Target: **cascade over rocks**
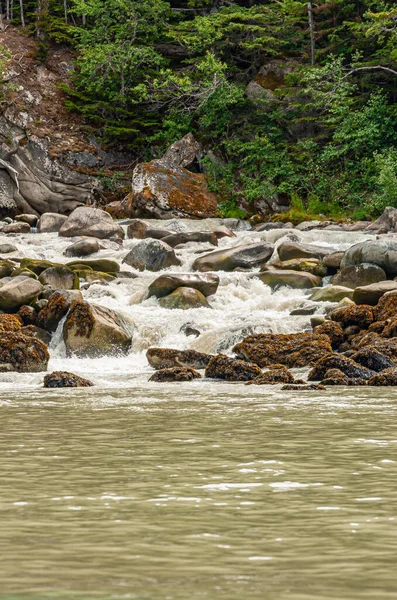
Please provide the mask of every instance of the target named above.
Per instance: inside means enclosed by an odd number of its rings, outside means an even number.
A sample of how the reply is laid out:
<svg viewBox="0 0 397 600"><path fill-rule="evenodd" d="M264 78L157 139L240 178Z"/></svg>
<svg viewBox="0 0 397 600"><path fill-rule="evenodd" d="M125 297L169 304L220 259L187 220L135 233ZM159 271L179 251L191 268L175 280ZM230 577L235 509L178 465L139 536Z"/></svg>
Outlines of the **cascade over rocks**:
<svg viewBox="0 0 397 600"><path fill-rule="evenodd" d="M193 288L201 292L206 297L210 296L216 293L219 285L219 276L213 273L204 273L200 274L196 273L186 273L184 274L166 274L162 275L156 279L149 285L148 290L147 297L155 296L159 298L166 296L178 288L183 287Z"/></svg>
<svg viewBox="0 0 397 600"><path fill-rule="evenodd" d="M180 350L165 348L149 348L146 353L146 356L150 366L156 370L175 367L186 367L196 369L204 369L207 365L212 357L211 355L206 354L192 350Z"/></svg>
<svg viewBox="0 0 397 600"><path fill-rule="evenodd" d="M179 266L182 262L177 258L173 249L161 240L157 240L148 238L141 241L131 249L129 253L124 257L123 262L136 269L141 271L145 270L154 271L158 271L173 266Z"/></svg>
<svg viewBox="0 0 397 600"><path fill-rule="evenodd" d="M88 387L93 386L93 383L90 381L72 373L61 371L57 371L47 374L44 378L44 388L48 388L81 387Z"/></svg>
<svg viewBox="0 0 397 600"><path fill-rule="evenodd" d="M249 381L262 375L261 369L257 365L241 360L230 358L222 354L219 354L212 357L207 366L205 372L205 377L230 381Z"/></svg>
<svg viewBox="0 0 397 600"><path fill-rule="evenodd" d="M200 374L192 368L184 367L173 367L171 368L161 369L152 374L148 381L159 382L172 382L191 381L194 379L202 378Z"/></svg>
<svg viewBox="0 0 397 600"><path fill-rule="evenodd" d="M332 349L328 335L319 335L308 333L298 333L294 334L262 334L252 335L245 338L232 349L239 358L255 363L263 368L278 363L290 368L307 366L312 364L321 358L332 353Z"/></svg>
<svg viewBox="0 0 397 600"><path fill-rule="evenodd" d="M46 344L37 338L24 335L19 332L8 332L0 332L0 363L10 364L13 370L20 372L39 372L46 371L49 359L49 353Z"/></svg>
<svg viewBox="0 0 397 600"><path fill-rule="evenodd" d="M124 232L122 228L114 222L111 216L106 212L100 209L88 207L79 207L72 212L59 230L59 236L66 237L85 236L103 239L114 237L124 238Z"/></svg>
<svg viewBox="0 0 397 600"><path fill-rule="evenodd" d="M69 312L63 328L63 336L68 355L93 358L110 354L124 354L128 352L132 339L131 328L122 315L113 310L86 302L76 302Z"/></svg>
<svg viewBox="0 0 397 600"><path fill-rule="evenodd" d="M269 260L273 253L274 249L274 244L263 242L246 244L212 252L199 257L194 262L192 266L193 270L202 272L209 271L232 271L237 268L241 268L248 269L262 266Z"/></svg>

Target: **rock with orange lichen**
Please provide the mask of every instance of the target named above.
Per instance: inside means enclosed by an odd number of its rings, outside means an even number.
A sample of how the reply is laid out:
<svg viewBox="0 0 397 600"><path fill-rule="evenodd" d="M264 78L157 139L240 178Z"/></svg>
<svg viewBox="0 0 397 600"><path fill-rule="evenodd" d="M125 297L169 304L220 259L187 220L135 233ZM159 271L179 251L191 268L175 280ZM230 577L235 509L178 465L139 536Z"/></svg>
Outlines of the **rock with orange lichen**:
<svg viewBox="0 0 397 600"><path fill-rule="evenodd" d="M186 367L173 367L157 370L149 379L149 381L158 382L174 382L191 381L194 379L202 378L200 374L192 368Z"/></svg>
<svg viewBox="0 0 397 600"><path fill-rule="evenodd" d="M50 296L46 305L38 314L37 319L37 325L47 331L51 332L55 332L59 323L73 305L78 301L82 301L83 297L80 291L76 290L63 290L61 291L56 291Z"/></svg>
<svg viewBox="0 0 397 600"><path fill-rule="evenodd" d="M262 367L266 367L275 363L280 363L290 368L297 367L304 367L312 364L321 358L332 353L332 349L328 335L319 335L308 333L296 333L294 334L262 334L252 335L245 338L238 344L234 346L233 350L239 358L252 362Z"/></svg>
<svg viewBox="0 0 397 600"><path fill-rule="evenodd" d="M327 335L330 339L331 344L333 349L338 349L344 340L344 333L342 328L340 324L336 322L332 321L327 321L322 324L316 327L315 331L317 335Z"/></svg>
<svg viewBox="0 0 397 600"><path fill-rule="evenodd" d="M5 313L0 315L0 332L15 332L20 330L23 325L23 322L20 316L16 314L9 314Z"/></svg>
<svg viewBox="0 0 397 600"><path fill-rule="evenodd" d="M0 363L11 364L13 370L20 372L40 372L46 370L49 359L49 354L48 349L45 343L38 339L33 337L29 337L19 332L11 332L0 332Z"/></svg>
<svg viewBox="0 0 397 600"><path fill-rule="evenodd" d="M49 374L44 377L44 387L46 388L83 387L88 387L93 386L92 382L73 373L60 371L56 371Z"/></svg>
<svg viewBox="0 0 397 600"><path fill-rule="evenodd" d="M274 368L270 369L261 375L252 380L248 382L249 384L264 385L274 385L282 383L295 383L294 377L290 371L283 366L280 368Z"/></svg>
<svg viewBox="0 0 397 600"><path fill-rule="evenodd" d="M220 379L228 381L249 381L261 376L262 374L261 370L257 365L242 360L234 359L222 354L219 354L212 357L207 366L205 372L205 376L209 378Z"/></svg>
<svg viewBox="0 0 397 600"><path fill-rule="evenodd" d="M333 354L320 359L320 360L315 363L308 376L308 381L318 381L323 380L330 369L336 369L342 372L348 379L363 379L367 380L375 374L375 372L367 368L360 365L350 358L337 354Z"/></svg>
<svg viewBox="0 0 397 600"><path fill-rule="evenodd" d="M372 306L364 305L352 305L350 306L336 309L329 314L330 319L341 324L343 328L354 325L357 325L361 330L368 329L369 325L373 323L375 319L374 316L374 310Z"/></svg>
<svg viewBox="0 0 397 600"><path fill-rule="evenodd" d="M397 291L392 291L385 294L379 299L378 304L374 308L374 316L376 321L384 321L389 319L393 319L393 320L397 318Z"/></svg>
<svg viewBox="0 0 397 600"><path fill-rule="evenodd" d="M213 356L190 349L184 350L180 350L169 348L158 348L154 347L148 349L146 355L148 361L151 367L155 369L162 369L176 367L186 367L196 369L204 369L208 364L212 357Z"/></svg>

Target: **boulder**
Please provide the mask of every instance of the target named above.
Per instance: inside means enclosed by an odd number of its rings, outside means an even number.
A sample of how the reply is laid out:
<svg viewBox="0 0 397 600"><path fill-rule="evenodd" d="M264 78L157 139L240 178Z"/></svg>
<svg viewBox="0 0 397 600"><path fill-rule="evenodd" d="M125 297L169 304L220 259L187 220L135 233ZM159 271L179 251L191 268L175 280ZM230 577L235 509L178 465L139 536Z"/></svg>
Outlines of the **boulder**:
<svg viewBox="0 0 397 600"><path fill-rule="evenodd" d="M18 310L18 314L16 316L20 317L21 318L24 325L31 325L36 323L37 316L37 312L33 306L24 305Z"/></svg>
<svg viewBox="0 0 397 600"><path fill-rule="evenodd" d="M76 273L72 271L72 270L65 266L54 266L56 267L51 267L43 271L39 276L39 280L42 285L51 285L55 289L61 289L66 290L79 289L79 279Z"/></svg>
<svg viewBox="0 0 397 600"><path fill-rule="evenodd" d="M294 378L291 372L281 365L279 366L283 368L273 368L269 370L252 380L247 383L258 385L274 385L282 383L294 383Z"/></svg>
<svg viewBox="0 0 397 600"><path fill-rule="evenodd" d="M83 260L68 262L66 265L69 269L74 270L90 270L99 271L103 273L115 274L120 271L120 265L116 261L107 259L97 259L93 260Z"/></svg>
<svg viewBox="0 0 397 600"><path fill-rule="evenodd" d="M79 301L74 304L69 312L63 328L63 335L67 354L79 357L95 357L109 355L126 354L130 347L132 339L132 332L131 327L120 313L104 307Z"/></svg>
<svg viewBox="0 0 397 600"><path fill-rule="evenodd" d="M249 269L263 266L269 260L273 253L274 245L266 242L241 245L226 249L215 251L201 256L195 260L192 266L193 270L202 272L209 271L232 271L237 268L245 268Z"/></svg>
<svg viewBox="0 0 397 600"><path fill-rule="evenodd" d="M359 265L363 263L369 263L374 264L382 268L390 278L397 275L397 240L390 238L382 238L380 239L365 241L354 245L346 251L341 263L341 268L353 265Z"/></svg>
<svg viewBox="0 0 397 600"><path fill-rule="evenodd" d="M324 263L317 259L304 259L298 258L285 261L277 261L272 263L272 267L277 269L299 271L310 273L314 275L319 277L323 277L327 275L327 269ZM265 265L264 270L267 270Z"/></svg>
<svg viewBox="0 0 397 600"><path fill-rule="evenodd" d="M132 182L131 213L137 217L165 219L172 217L179 217L202 218L216 216L218 205L216 195L209 191L205 175L191 172L184 168L183 163L176 164L174 160L169 162L168 153L160 160L154 160L148 163L139 163L133 171Z"/></svg>
<svg viewBox="0 0 397 600"><path fill-rule="evenodd" d="M59 235L63 237L85 236L103 239L114 237L124 238L124 232L122 228L114 222L111 216L106 212L100 209L88 207L78 207L68 217L59 230Z"/></svg>
<svg viewBox="0 0 397 600"><path fill-rule="evenodd" d="M1 279L5 277L9 277L15 268L15 263L9 260L5 259L0 259L0 279Z"/></svg>
<svg viewBox="0 0 397 600"><path fill-rule="evenodd" d="M332 321L327 321L322 324L316 327L315 330L316 335L325 335L329 337L332 347L334 350L338 349L340 345L344 342L344 333L342 328L340 324L336 322Z"/></svg>
<svg viewBox="0 0 397 600"><path fill-rule="evenodd" d="M0 244L0 255L4 254L8 254L19 251L18 250L18 248L12 244L6 243L2 243L4 244Z"/></svg>
<svg viewBox="0 0 397 600"><path fill-rule="evenodd" d="M160 240L150 239L145 239L137 243L124 258L123 262L140 271L146 270L153 271L157 271L182 264L176 256L174 250L169 246Z"/></svg>
<svg viewBox="0 0 397 600"><path fill-rule="evenodd" d="M216 236L218 240L223 238L226 237L236 237L236 234L229 228L223 225L220 225L213 230L213 232Z"/></svg>
<svg viewBox="0 0 397 600"><path fill-rule="evenodd" d="M37 229L38 233L51 233L58 232L67 219L67 216L56 213L43 213L40 218L37 225Z"/></svg>
<svg viewBox="0 0 397 600"><path fill-rule="evenodd" d="M384 370L372 376L368 381L368 386L397 386L397 367L394 367Z"/></svg>
<svg viewBox="0 0 397 600"><path fill-rule="evenodd" d="M381 282L363 286L358 287L354 290L353 297L354 302L359 305L364 304L368 305L375 306L383 295L389 292L393 291L397 291L397 281L381 281Z"/></svg>
<svg viewBox="0 0 397 600"><path fill-rule="evenodd" d="M152 374L149 381L158 382L170 382L191 381L194 379L201 378L200 374L192 368L184 367L173 367L171 368L161 369Z"/></svg>
<svg viewBox="0 0 397 600"><path fill-rule="evenodd" d="M144 221L137 219L133 219L128 225L126 235L128 239L144 239L146 230L149 228L149 224Z"/></svg>
<svg viewBox="0 0 397 600"><path fill-rule="evenodd" d="M210 296L216 293L219 285L219 278L216 274L210 273L196 274L198 273L188 273L186 274L168 274L162 275L156 279L149 285L148 290L147 297L155 296L159 298L166 296L178 288L183 287L193 288L197 290L206 297Z"/></svg>
<svg viewBox="0 0 397 600"><path fill-rule="evenodd" d="M189 337L189 336L198 337L201 335L201 331L196 328L193 323L186 323L180 328L180 332Z"/></svg>
<svg viewBox="0 0 397 600"><path fill-rule="evenodd" d="M350 358L336 354L325 356L316 362L309 373L308 378L309 381L320 381L324 379L326 374L329 369L338 369L349 378L356 378L368 380L374 375L374 371L360 365Z"/></svg>
<svg viewBox="0 0 397 600"><path fill-rule="evenodd" d="M374 348L369 346L370 347L365 347L352 354L350 357L353 360L357 363L373 371L378 372L382 371L391 367L395 367L395 364L387 355L383 354Z"/></svg>
<svg viewBox="0 0 397 600"><path fill-rule="evenodd" d="M13 233L14 234L19 234L30 233L31 229L30 225L27 223L21 222L19 223L12 223L7 225L2 229L2 233L7 234Z"/></svg>
<svg viewBox="0 0 397 600"><path fill-rule="evenodd" d="M330 269L335 269L333 270L339 269L344 255L344 251L336 251L338 252L333 252L330 254L324 256L323 261L326 266Z"/></svg>
<svg viewBox="0 0 397 600"><path fill-rule="evenodd" d="M385 293L379 300L377 305L373 308L374 318L375 321L385 321L389 319L394 320L397 316L397 290Z"/></svg>
<svg viewBox="0 0 397 600"><path fill-rule="evenodd" d="M47 345L51 342L51 334L39 327L35 325L31 324L32 325L27 325L21 328L20 333L26 336L31 337L37 338L43 342Z"/></svg>
<svg viewBox="0 0 397 600"><path fill-rule="evenodd" d="M329 315L331 320L341 323L342 327L345 328L349 326L356 325L362 329L368 329L369 325L375 320L374 315L374 311L371 306L363 305L357 306L353 305L345 308L338 308L332 311Z"/></svg>
<svg viewBox="0 0 397 600"><path fill-rule="evenodd" d="M20 372L39 372L46 371L49 359L49 354L48 349L45 343L38 339L33 337L29 337L19 332L5 332L0 334L0 363L12 364L13 370Z"/></svg>
<svg viewBox="0 0 397 600"><path fill-rule="evenodd" d="M266 271L262 271L257 275L264 284L274 288L285 286L295 289L309 289L321 285L321 278L309 273L290 270L280 270L269 266Z"/></svg>
<svg viewBox="0 0 397 600"><path fill-rule="evenodd" d="M15 268L12 272L10 276L11 277L25 276L34 279L38 279L37 275L28 269L20 268Z"/></svg>
<svg viewBox="0 0 397 600"><path fill-rule="evenodd" d="M278 254L281 261L285 261L298 258L304 258L308 259L313 258L323 260L326 255L331 254L335 252L334 248L328 247L317 246L313 244L306 244L287 240L279 245L277 249Z"/></svg>
<svg viewBox="0 0 397 600"><path fill-rule="evenodd" d="M223 354L219 354L212 357L207 366L205 372L205 377L230 381L249 381L261 375L261 370L257 365L241 360L230 358Z"/></svg>
<svg viewBox="0 0 397 600"><path fill-rule="evenodd" d="M15 216L15 221L20 222L26 223L31 227L36 227L38 220L38 216L34 214L20 214Z"/></svg>
<svg viewBox="0 0 397 600"><path fill-rule="evenodd" d="M97 239L93 238L86 238L71 245L67 247L63 254L68 257L81 257L90 255L99 251L101 247Z"/></svg>
<svg viewBox="0 0 397 600"><path fill-rule="evenodd" d="M340 369L336 368L330 368L325 374L324 379L320 382L325 386L360 386L367 385L367 380L362 378L351 378L344 374Z"/></svg>
<svg viewBox="0 0 397 600"><path fill-rule="evenodd" d="M386 280L386 274L384 270L377 265L368 263L364 263L357 265L352 265L342 268L337 274L332 277L332 285L339 285L353 289Z"/></svg>
<svg viewBox="0 0 397 600"><path fill-rule="evenodd" d="M188 287L179 287L168 295L161 298L160 297L159 304L162 308L171 309L178 309L185 310L202 307L211 308L206 298L199 290Z"/></svg>
<svg viewBox="0 0 397 600"><path fill-rule="evenodd" d="M199 243L208 243L218 247L218 239L215 233L211 232L183 232L179 233L175 233L166 236L161 239L173 248L179 245L188 243L192 242Z"/></svg>
<svg viewBox="0 0 397 600"><path fill-rule="evenodd" d="M20 315L2 313L0 316L0 332L3 333L7 331L13 332L20 331L22 327L23 323L22 319Z"/></svg>
<svg viewBox="0 0 397 600"><path fill-rule="evenodd" d="M57 371L47 374L44 378L44 388L48 388L81 387L86 387L93 386L92 382L88 380L69 372Z"/></svg>
<svg viewBox="0 0 397 600"><path fill-rule="evenodd" d="M373 231L377 231L380 229L384 229L387 231L397 231L397 209L389 206L385 208L381 216L375 221L373 223L367 224L365 230L369 232Z"/></svg>
<svg viewBox="0 0 397 600"><path fill-rule="evenodd" d="M146 356L150 366L157 370L160 369L176 367L186 367L196 369L204 369L207 365L212 357L211 355L198 352L194 350L180 350L165 348L149 348L147 351Z"/></svg>
<svg viewBox="0 0 397 600"><path fill-rule="evenodd" d="M284 334L258 334L249 336L245 338L232 349L239 358L252 362L263 368L276 363L284 365L289 368L300 367L304 367L312 364L321 358L332 353L332 349L329 336L319 335L304 332L306 333Z"/></svg>
<svg viewBox="0 0 397 600"><path fill-rule="evenodd" d="M23 276L18 276L9 281L0 280L0 309L9 312L15 312L22 306L34 302L38 297L42 290L42 284L36 280Z"/></svg>
<svg viewBox="0 0 397 600"><path fill-rule="evenodd" d="M28 270L34 273L39 276L43 271L49 268L56 266L64 266L64 265L46 260L23 258L20 262L20 268L23 269Z"/></svg>
<svg viewBox="0 0 397 600"><path fill-rule="evenodd" d="M353 295L353 290L347 287L336 285L328 285L326 287L314 290L309 297L310 300L318 302L338 302L344 298L348 298L351 299Z"/></svg>
<svg viewBox="0 0 397 600"><path fill-rule="evenodd" d="M59 323L69 310L77 302L82 302L83 298L81 292L76 290L72 291L62 290L64 291L55 291L50 295L46 304L38 313L37 318L37 325L47 331L51 332L55 332Z"/></svg>

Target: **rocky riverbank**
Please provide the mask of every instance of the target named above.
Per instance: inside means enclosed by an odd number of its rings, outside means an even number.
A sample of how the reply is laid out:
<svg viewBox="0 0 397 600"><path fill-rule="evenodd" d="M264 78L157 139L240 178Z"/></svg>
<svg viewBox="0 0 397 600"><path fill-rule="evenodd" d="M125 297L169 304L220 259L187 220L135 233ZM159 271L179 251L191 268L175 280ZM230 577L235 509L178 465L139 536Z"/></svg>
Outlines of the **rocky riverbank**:
<svg viewBox="0 0 397 600"><path fill-rule="evenodd" d="M130 356L136 337L136 325L125 310L107 306L103 299L110 290L141 289L142 278L151 273L152 279L134 303L151 303L152 309L189 316L179 331L184 340L183 347L171 348L147 344L146 358L153 371L150 381L193 381L202 378L264 385L283 384L288 389L323 389L317 386L397 385L397 239L394 233L395 209L388 209L376 223L366 227L368 235L357 243L345 243L342 251L339 242L316 242L312 232L324 230L324 223L307 223L294 228L270 224L255 225L235 219L214 220L206 230L198 220L190 230L183 221L176 220L163 224L139 220L114 221L109 214L99 209L79 207L68 216L46 213L39 217L27 214L0 222L0 369L3 373L46 372L51 354L51 346L56 336L61 337L66 356L87 359L116 356ZM203 332L194 320L195 311L214 312L221 279L227 272L233 278L243 278L247 285L255 282L275 299L280 290L298 290L301 300L290 313L291 318L304 319L303 325L291 332L266 333L269 323L261 322L235 330L228 342L218 340L213 353L199 350ZM66 242L62 255L57 261L20 254L19 239L34 249L38 236L42 241L47 233ZM90 386L91 381L68 372L57 371L44 379L46 387ZM100 291L98 303L87 296L93 290ZM188 266L184 254L188 248L191 252ZM305 236L309 229L313 238L308 242Z"/></svg>

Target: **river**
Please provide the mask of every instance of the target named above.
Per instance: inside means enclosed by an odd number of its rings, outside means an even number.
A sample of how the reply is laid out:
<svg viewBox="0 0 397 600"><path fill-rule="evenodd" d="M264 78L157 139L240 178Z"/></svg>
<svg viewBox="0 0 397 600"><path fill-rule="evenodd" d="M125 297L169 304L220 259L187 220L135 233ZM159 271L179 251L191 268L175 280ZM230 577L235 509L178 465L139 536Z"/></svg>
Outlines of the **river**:
<svg viewBox="0 0 397 600"><path fill-rule="evenodd" d="M1 435L0 440L1 463L0 596L1 600L85 600L94 599L173 600L316 600L393 599L397 597L396 555L397 437L395 427L397 393L391 388L336 388L321 392L282 392L279 386L249 386L201 380L179 384L147 383L151 370L143 353L151 345L229 352L244 330L287 332L307 329L310 317L289 317L290 310L302 304L304 292L286 289L274 292L245 273L221 274L220 290L209 300L213 308L178 311L161 310L154 299L143 300L147 286L157 275L145 273L126 283L92 286L83 293L87 300L124 311L135 327L133 346L128 357L86 360L66 358L59 329L52 342L49 370L64 369L91 378L95 388L43 390L43 374L0 374ZM12 238L19 251L15 256L67 261L62 252L70 242L53 234L29 234ZM325 242L344 249L366 236L328 231L299 234L305 242ZM239 232L238 238L222 240L221 245L277 238L276 232ZM121 260L136 241L127 239L123 248L102 250L100 256ZM174 271L187 271L200 245L177 252L185 264ZM193 322L202 333L198 338L187 338L179 329L185 322ZM188 226L203 230L212 223L196 222ZM0 235L0 242L12 240Z"/></svg>

